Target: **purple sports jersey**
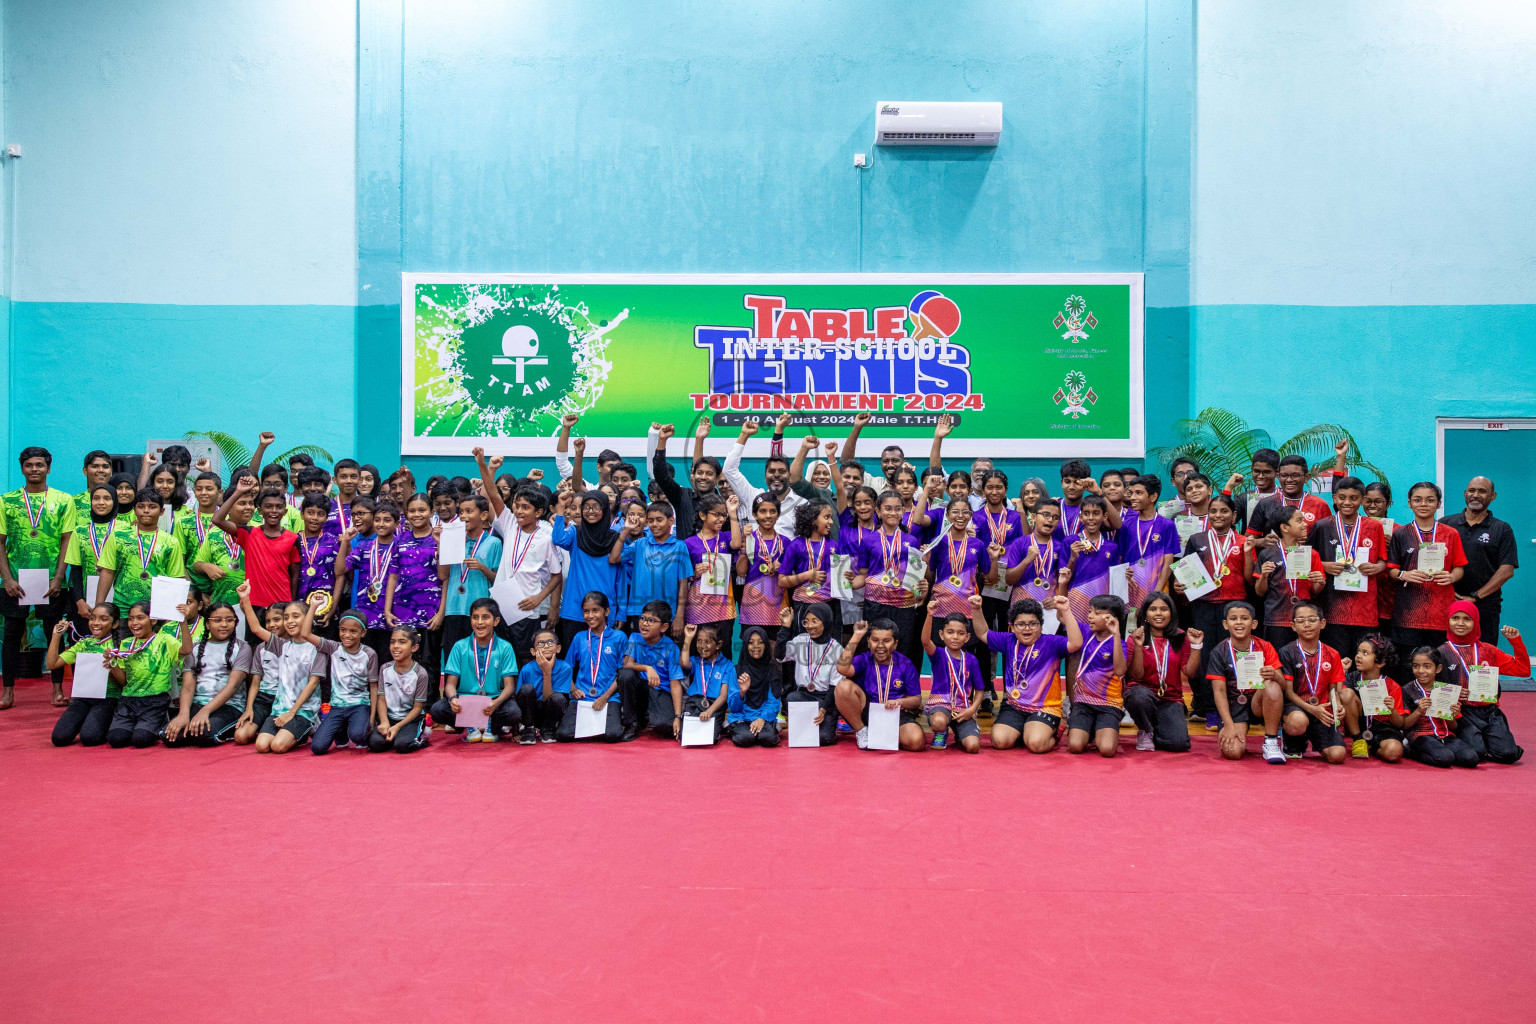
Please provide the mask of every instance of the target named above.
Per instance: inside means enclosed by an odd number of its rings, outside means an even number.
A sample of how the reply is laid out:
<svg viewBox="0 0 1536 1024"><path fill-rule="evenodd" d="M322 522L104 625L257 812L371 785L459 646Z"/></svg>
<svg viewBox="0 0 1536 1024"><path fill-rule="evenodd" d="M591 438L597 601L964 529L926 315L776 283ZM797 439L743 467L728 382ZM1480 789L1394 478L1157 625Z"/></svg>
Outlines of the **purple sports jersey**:
<svg viewBox="0 0 1536 1024"><path fill-rule="evenodd" d="M730 533L720 533L708 540L697 534L685 540L694 572L685 605L685 621L690 624L699 625L735 619L735 604L731 585L733 573L728 569L725 575L725 594L706 594L701 592L700 585L705 578L697 569L706 562L706 555L724 555L731 559Z"/></svg>
<svg viewBox="0 0 1536 1024"><path fill-rule="evenodd" d="M986 689L986 679L975 656L962 648L958 656L946 648L936 650L931 660L933 664L932 685L927 707L947 707L956 711L963 710L969 706L976 690Z"/></svg>
<svg viewBox="0 0 1536 1024"><path fill-rule="evenodd" d="M947 532L928 550L933 574L932 599L937 602L936 615L960 614L970 618L969 596L978 592L976 577L979 572L984 574L991 566L985 547L978 538L969 536L956 540L952 532Z"/></svg>
<svg viewBox="0 0 1536 1024"><path fill-rule="evenodd" d="M1055 538L1043 540L1034 532L1011 542L1005 555L1005 561L1011 568L1023 565L1028 558L1029 564L1010 593L1010 603L1029 598L1041 601L1056 594L1058 570L1066 567L1068 554L1064 545Z"/></svg>
<svg viewBox="0 0 1536 1024"><path fill-rule="evenodd" d="M745 538L744 549L747 559L747 568L741 601L740 621L743 626L756 625L777 627L779 623L779 612L784 603L782 591L778 584L778 575L789 543L774 530L766 537L755 530Z"/></svg>
<svg viewBox="0 0 1536 1024"><path fill-rule="evenodd" d="M397 577L390 610L398 621L406 625L425 626L438 610L442 593L438 573L437 539L429 533L421 538L408 531L398 536L394 564L391 570Z"/></svg>

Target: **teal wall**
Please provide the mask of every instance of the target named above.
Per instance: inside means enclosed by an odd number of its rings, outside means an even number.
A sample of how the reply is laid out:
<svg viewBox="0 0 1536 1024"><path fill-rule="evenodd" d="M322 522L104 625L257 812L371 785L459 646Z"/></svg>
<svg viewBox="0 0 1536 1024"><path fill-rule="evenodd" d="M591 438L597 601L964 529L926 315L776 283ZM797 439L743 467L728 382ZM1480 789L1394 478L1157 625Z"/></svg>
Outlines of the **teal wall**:
<svg viewBox="0 0 1536 1024"><path fill-rule="evenodd" d="M629 6L580 0L556 6L465 0L276 0L124 5L103 0L3 0L3 140L24 146L3 168L5 450L46 441L71 477L84 449L137 450L146 438L217 426L249 438L264 427L387 467L399 464L399 274L403 271L1143 271L1147 274L1146 410L1149 445L1167 442L1172 422L1206 405L1227 405L1280 437L1319 420L1342 419L1397 484L1433 474L1433 417L1534 415L1532 396L1536 194L1527 183L1536 150L1536 79L1525 72L1536 19L1506 3L1452 11L1430 0L1369 0L1337 11L1294 0L1268 5L1196 5L1190 0L1105 0L1076 4L963 2L936 17L931 3L842 0L734 8L688 0ZM1001 99L1007 127L996 151L874 150L872 106L879 98ZM419 475L466 470L468 459L412 458ZM1051 475L1052 463L1011 461L1010 476Z"/></svg>

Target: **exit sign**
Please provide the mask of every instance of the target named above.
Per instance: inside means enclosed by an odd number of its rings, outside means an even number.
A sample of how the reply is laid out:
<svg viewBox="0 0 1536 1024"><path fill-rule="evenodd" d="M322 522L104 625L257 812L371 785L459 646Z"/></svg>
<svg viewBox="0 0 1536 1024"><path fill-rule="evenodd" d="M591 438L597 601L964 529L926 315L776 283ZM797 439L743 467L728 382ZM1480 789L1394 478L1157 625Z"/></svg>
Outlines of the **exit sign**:
<svg viewBox="0 0 1536 1024"><path fill-rule="evenodd" d="M1504 431L1509 429L1508 425L1502 421L1485 421L1482 428L1486 431Z"/></svg>

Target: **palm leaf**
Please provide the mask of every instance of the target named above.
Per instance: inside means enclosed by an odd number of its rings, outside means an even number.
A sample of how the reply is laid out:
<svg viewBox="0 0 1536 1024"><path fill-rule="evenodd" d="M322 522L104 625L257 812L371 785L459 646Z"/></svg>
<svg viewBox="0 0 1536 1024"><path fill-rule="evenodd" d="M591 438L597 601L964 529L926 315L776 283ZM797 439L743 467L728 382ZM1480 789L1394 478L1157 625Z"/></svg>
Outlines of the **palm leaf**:
<svg viewBox="0 0 1536 1024"><path fill-rule="evenodd" d="M211 442L218 450L227 472L232 468L248 464L252 453L233 435L219 431L189 431L183 435L183 440L194 440Z"/></svg>
<svg viewBox="0 0 1536 1024"><path fill-rule="evenodd" d="M306 454L317 460L335 463L332 455L322 446L306 444L292 447L286 451L271 457L271 461L285 466L292 457L299 454Z"/></svg>

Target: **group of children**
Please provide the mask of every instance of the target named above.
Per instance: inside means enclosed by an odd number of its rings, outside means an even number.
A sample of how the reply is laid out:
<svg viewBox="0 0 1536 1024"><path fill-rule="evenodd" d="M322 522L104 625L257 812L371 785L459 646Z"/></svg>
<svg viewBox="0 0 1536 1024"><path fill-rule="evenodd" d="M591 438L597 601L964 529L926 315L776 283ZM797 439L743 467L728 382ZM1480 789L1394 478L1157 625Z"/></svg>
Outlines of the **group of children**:
<svg viewBox="0 0 1536 1024"><path fill-rule="evenodd" d="M61 712L54 744L171 745L255 744L258 751L419 750L439 726L470 742L629 741L645 731L680 739L686 719L739 746L779 745L791 703L813 702L817 742L830 746L844 727L866 747L872 704L894 714L900 748L980 750L983 719L994 749L1055 750L1064 720L1068 750L1116 756L1123 717L1137 725L1136 750L1189 751L1189 722L1204 719L1225 758L1244 756L1250 723L1263 725L1262 756L1279 764L1310 746L1332 763L1354 756L1466 766L1521 757L1499 705L1498 675L1530 675L1519 631L1504 627L1513 656L1482 640L1476 605L1454 599L1464 557L1432 483L1409 489L1414 522L1394 526L1387 487L1348 476L1340 444L1328 503L1306 488L1315 475L1302 459L1258 452L1246 493L1236 473L1219 490L1187 459L1172 466L1175 496L1165 501L1156 475L1063 463L1059 499L1033 478L1011 496L1008 478L984 459L946 475L940 450L952 424L940 417L926 468L916 473L898 446L886 446L875 475L855 459L862 413L841 448L809 436L786 458L780 417L761 487L742 476L741 457L760 424L746 422L724 463L702 453L710 422L699 424L685 484L666 457L673 427L653 424L647 447L652 493L638 486L639 470L610 451L596 456L596 482L583 480L585 445L566 416L557 443L558 485L497 474L502 460L475 449L479 479L435 477L420 491L406 468L388 476L344 458L327 473L306 456L263 465L271 433L227 483L174 445L133 480L97 450L83 461L87 488L74 497L46 486L52 455L38 447L20 453L25 486L0 498L6 707L10 706L25 615L34 612L51 634L47 658ZM103 697L63 698L63 665L100 654L111 675ZM149 614L155 576L186 577L190 595L180 620L159 624ZM23 592L19 570L47 570L45 593Z"/></svg>

